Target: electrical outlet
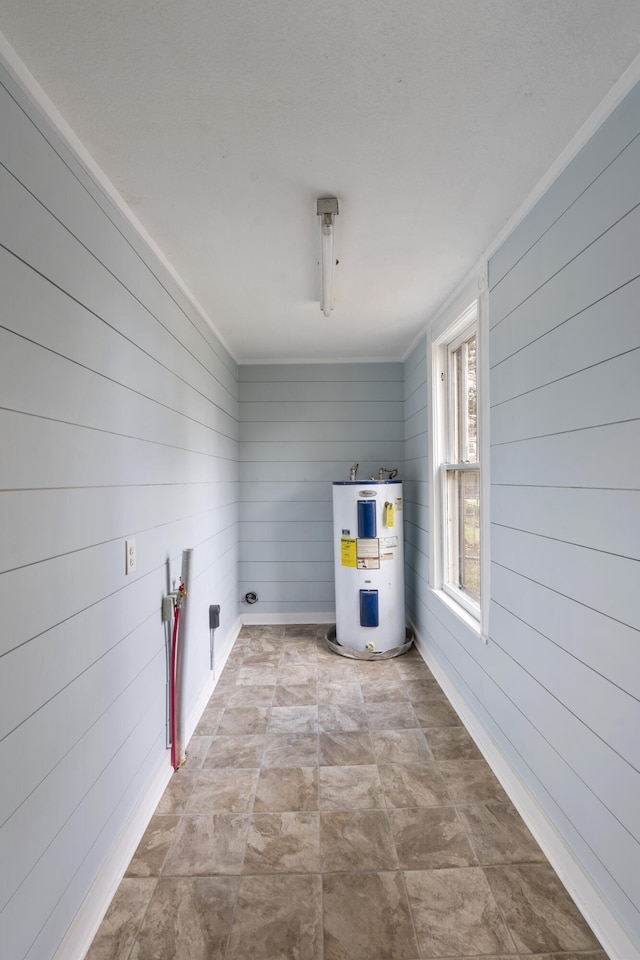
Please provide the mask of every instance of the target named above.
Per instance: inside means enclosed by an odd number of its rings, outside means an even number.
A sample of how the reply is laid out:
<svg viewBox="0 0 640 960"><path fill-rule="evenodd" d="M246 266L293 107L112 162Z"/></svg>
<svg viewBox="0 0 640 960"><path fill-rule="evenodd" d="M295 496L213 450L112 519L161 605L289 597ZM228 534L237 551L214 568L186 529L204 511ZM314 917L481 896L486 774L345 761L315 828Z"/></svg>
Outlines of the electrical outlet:
<svg viewBox="0 0 640 960"><path fill-rule="evenodd" d="M136 546L135 539L129 539L125 541L126 553L125 572L127 575L135 571L136 565Z"/></svg>

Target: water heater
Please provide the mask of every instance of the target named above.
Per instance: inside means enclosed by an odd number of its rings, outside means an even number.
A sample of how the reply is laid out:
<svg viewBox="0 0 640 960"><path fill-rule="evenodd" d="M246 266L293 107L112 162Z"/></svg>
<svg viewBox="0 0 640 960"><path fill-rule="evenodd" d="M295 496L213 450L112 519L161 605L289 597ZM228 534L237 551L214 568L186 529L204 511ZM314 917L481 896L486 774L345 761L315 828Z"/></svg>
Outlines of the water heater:
<svg viewBox="0 0 640 960"><path fill-rule="evenodd" d="M388 658L405 652L412 642L405 625L402 482L394 480L350 481L333 482L333 522L336 611L336 626L327 633L327 643L336 652L349 657L364 659Z"/></svg>

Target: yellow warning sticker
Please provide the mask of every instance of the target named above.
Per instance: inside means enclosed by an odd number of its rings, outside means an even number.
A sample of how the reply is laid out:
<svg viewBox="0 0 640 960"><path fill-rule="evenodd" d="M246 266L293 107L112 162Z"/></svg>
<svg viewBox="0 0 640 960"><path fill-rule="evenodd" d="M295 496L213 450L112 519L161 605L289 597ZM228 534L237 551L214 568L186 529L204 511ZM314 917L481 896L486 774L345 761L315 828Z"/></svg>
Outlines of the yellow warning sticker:
<svg viewBox="0 0 640 960"><path fill-rule="evenodd" d="M356 539L341 537L341 566L357 568L357 562Z"/></svg>

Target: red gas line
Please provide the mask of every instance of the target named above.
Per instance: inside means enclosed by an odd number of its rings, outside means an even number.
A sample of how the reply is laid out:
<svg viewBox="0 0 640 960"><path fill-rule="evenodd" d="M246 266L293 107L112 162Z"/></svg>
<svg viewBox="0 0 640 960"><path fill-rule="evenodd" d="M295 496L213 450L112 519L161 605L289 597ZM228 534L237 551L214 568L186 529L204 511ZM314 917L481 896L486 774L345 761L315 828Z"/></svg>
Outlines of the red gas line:
<svg viewBox="0 0 640 960"><path fill-rule="evenodd" d="M176 706L176 670L177 648L178 625L179 621L180 607L176 604L175 609L171 653L170 684L171 737L171 762L172 766L176 771L176 731L177 727Z"/></svg>
<svg viewBox="0 0 640 960"><path fill-rule="evenodd" d="M177 661L178 635L178 629L180 613L180 607L187 595L184 583L181 582L178 589L175 604L174 622L172 638L170 674L170 700L171 722L171 763L174 770L178 770L176 751L177 727L176 665Z"/></svg>

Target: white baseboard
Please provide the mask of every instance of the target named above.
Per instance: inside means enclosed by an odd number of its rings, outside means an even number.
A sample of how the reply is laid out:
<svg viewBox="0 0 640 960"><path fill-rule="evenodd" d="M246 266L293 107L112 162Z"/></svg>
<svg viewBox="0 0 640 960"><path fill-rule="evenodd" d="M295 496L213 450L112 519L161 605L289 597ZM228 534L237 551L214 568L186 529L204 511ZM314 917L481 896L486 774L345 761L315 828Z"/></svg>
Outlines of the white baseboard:
<svg viewBox="0 0 640 960"><path fill-rule="evenodd" d="M292 624L335 623L335 612L326 612L316 613L313 612L309 613L281 613L261 614L245 613L241 615L242 624L269 625Z"/></svg>
<svg viewBox="0 0 640 960"><path fill-rule="evenodd" d="M215 676L214 686L218 681L237 638L243 624L242 618L238 616L235 621L224 642L219 644L214 637L214 678Z"/></svg>
<svg viewBox="0 0 640 960"><path fill-rule="evenodd" d="M77 960L84 957L94 938L131 859L173 773L168 752L159 763L144 795L125 825L115 845L93 884L54 956L53 960Z"/></svg>
<svg viewBox="0 0 640 960"><path fill-rule="evenodd" d="M611 960L640 960L640 947L621 924L619 919L580 862L567 845L561 834L511 765L452 681L438 659L433 654L412 623L415 636L415 645L437 680L449 700L532 834Z"/></svg>

